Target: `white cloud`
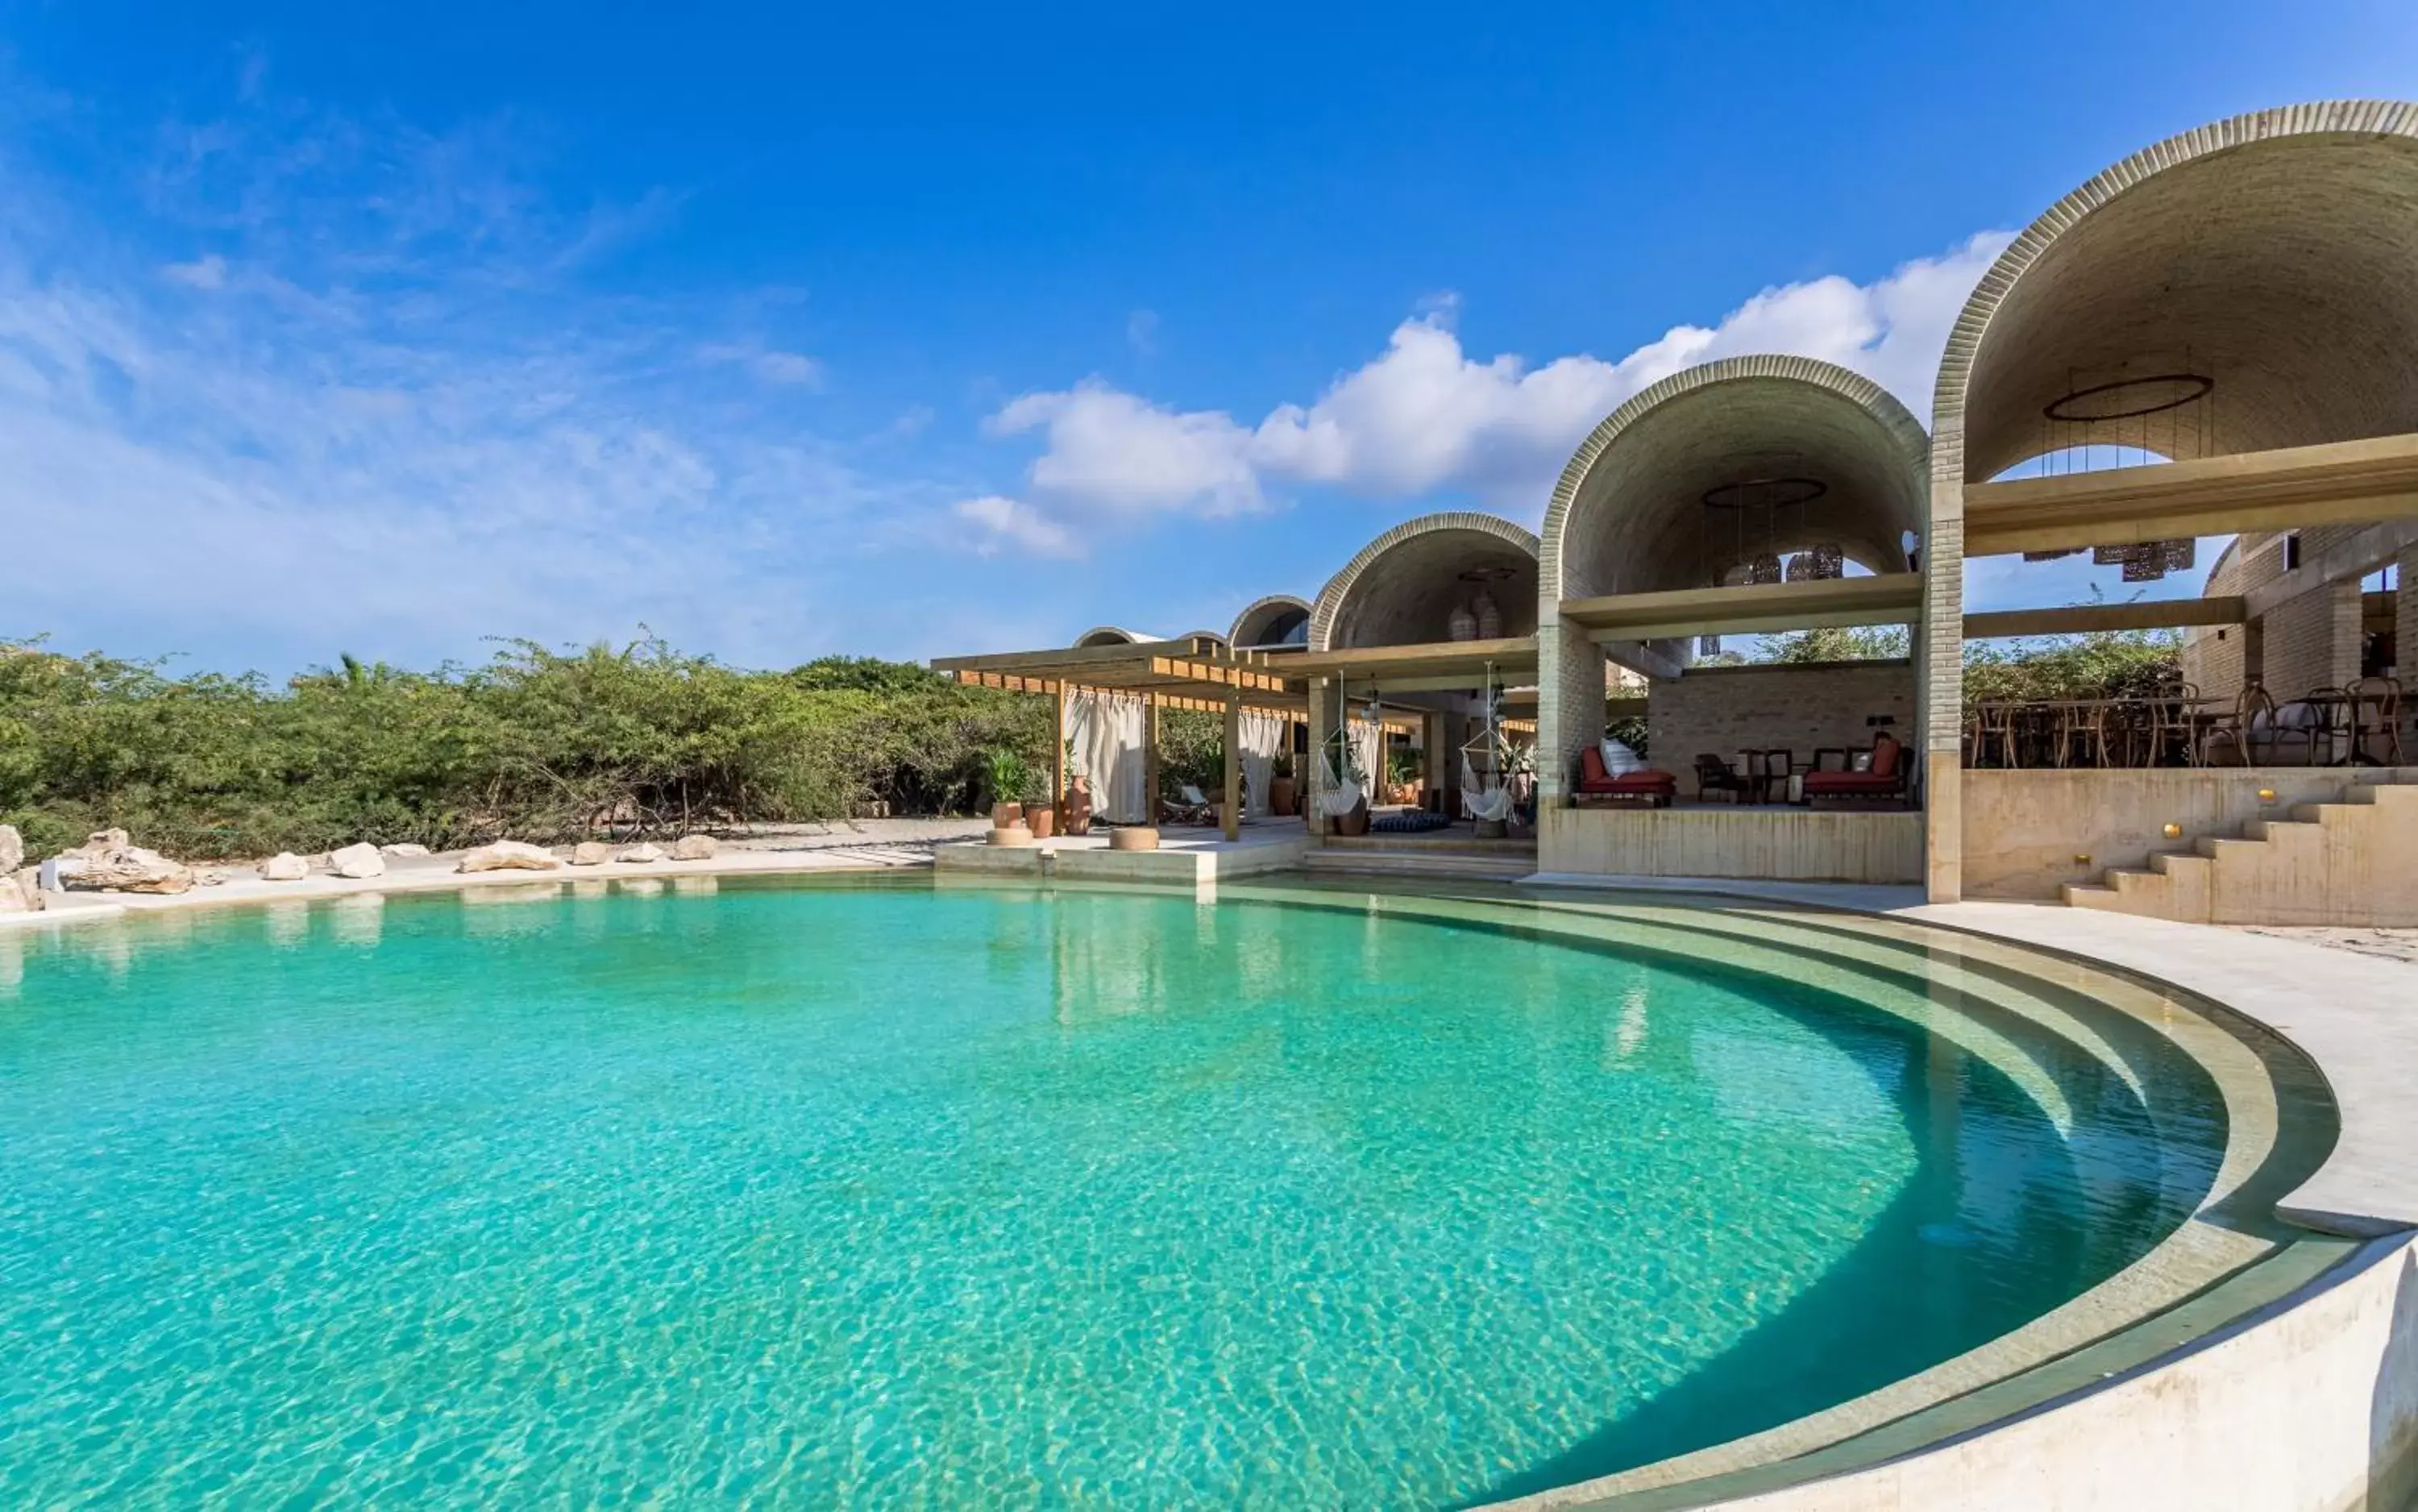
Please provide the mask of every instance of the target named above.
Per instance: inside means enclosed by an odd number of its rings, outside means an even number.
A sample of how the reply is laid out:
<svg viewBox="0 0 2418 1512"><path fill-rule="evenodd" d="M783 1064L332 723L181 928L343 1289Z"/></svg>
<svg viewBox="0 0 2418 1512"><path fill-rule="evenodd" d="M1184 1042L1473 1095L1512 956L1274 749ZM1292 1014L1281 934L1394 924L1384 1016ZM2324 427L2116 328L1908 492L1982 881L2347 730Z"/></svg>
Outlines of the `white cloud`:
<svg viewBox="0 0 2418 1512"><path fill-rule="evenodd" d="M699 347L698 358L708 363L735 365L748 371L760 379L771 384L819 388L824 376L823 365L810 356L743 343L712 343Z"/></svg>
<svg viewBox="0 0 2418 1512"><path fill-rule="evenodd" d="M1263 503L1257 473L1247 454L1247 436L1222 412L1178 413L1094 381L1063 392L1029 394L1011 403L985 422L993 435L1012 435L1038 430L1047 436L1047 451L1031 467L1033 490L1062 505L1137 514L1174 509L1219 515L1256 509Z"/></svg>
<svg viewBox="0 0 2418 1512"><path fill-rule="evenodd" d="M1684 325L1613 361L1580 353L1534 365L1510 353L1481 359L1467 354L1451 324L1460 303L1451 294L1432 296L1393 332L1384 353L1335 380L1313 403L1280 405L1251 428L1220 410L1176 411L1094 380L1064 391L1026 394L997 413L987 427L995 436L1042 432L1047 445L1028 474L1033 498L1051 511L1140 514L1174 511L1219 514L1260 506L1272 487L1303 482L1366 496L1414 496L1447 490L1472 494L1494 507L1534 518L1573 448L1604 415L1650 384L1701 362L1760 352L1810 356L1866 374L1927 416L1932 378L1949 329L1970 290L2010 238L1987 232L1937 257L1913 260L1867 286L1835 276L1763 290L1710 327Z"/></svg>
<svg viewBox="0 0 2418 1512"><path fill-rule="evenodd" d="M223 287L226 280L226 263L221 255L211 253L191 262L168 264L161 268L162 276L172 282L198 289L215 291Z"/></svg>
<svg viewBox="0 0 2418 1512"><path fill-rule="evenodd" d="M954 506L954 512L961 519L982 527L985 533L973 545L978 555L990 556L1008 546L1033 556L1068 558L1083 556L1082 544L1072 531L1015 499L994 495L964 499Z"/></svg>

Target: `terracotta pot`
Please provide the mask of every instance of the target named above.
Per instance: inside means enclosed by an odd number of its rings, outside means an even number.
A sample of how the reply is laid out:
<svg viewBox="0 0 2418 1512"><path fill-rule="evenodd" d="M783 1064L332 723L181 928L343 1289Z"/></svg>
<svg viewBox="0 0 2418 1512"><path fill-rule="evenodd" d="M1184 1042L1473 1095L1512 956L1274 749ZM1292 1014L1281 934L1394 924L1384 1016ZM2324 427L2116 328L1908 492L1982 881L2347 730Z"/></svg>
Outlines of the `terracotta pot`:
<svg viewBox="0 0 2418 1512"><path fill-rule="evenodd" d="M1036 839L1048 839L1054 833L1056 814L1053 808L1044 805L1032 805L1025 816L1026 821L1031 832Z"/></svg>
<svg viewBox="0 0 2418 1512"><path fill-rule="evenodd" d="M1060 804L1060 812L1063 819L1062 832L1068 835L1084 835L1092 828L1094 802L1086 777L1078 776L1071 781L1069 792Z"/></svg>
<svg viewBox="0 0 2418 1512"><path fill-rule="evenodd" d="M1155 827L1134 826L1123 826L1110 830L1110 849L1121 851L1158 849L1159 832Z"/></svg>
<svg viewBox="0 0 2418 1512"><path fill-rule="evenodd" d="M1357 804L1349 813L1332 820L1333 830L1336 834L1349 837L1368 834L1371 818L1367 804Z"/></svg>
<svg viewBox="0 0 2418 1512"><path fill-rule="evenodd" d="M1274 776L1269 781L1269 800L1272 813L1278 816L1288 816L1293 813L1296 794L1294 779L1289 776Z"/></svg>
<svg viewBox="0 0 2418 1512"><path fill-rule="evenodd" d="M1004 829L1019 824L1023 817L1022 805L1015 802L996 802L991 811L990 818L993 829Z"/></svg>

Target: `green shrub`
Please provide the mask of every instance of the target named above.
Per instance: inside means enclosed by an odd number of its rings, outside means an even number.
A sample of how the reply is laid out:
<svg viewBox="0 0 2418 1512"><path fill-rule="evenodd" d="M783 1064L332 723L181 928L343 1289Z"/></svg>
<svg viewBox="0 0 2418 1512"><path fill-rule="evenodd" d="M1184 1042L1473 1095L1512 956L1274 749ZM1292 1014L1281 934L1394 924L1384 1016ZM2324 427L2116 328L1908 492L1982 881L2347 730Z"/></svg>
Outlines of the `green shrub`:
<svg viewBox="0 0 2418 1512"><path fill-rule="evenodd" d="M916 665L833 657L784 673L746 672L678 651L650 635L626 645L563 651L507 641L485 665L416 672L345 659L275 686L258 675L170 674L162 663L55 655L38 644L0 647L0 821L19 825L33 854L47 854L113 824L172 854L200 858L319 850L361 839L452 847L501 836L560 841L604 831L635 836L747 823L834 819L880 802L897 814L966 812L977 799L987 752L1007 749L1031 764L1047 758L1051 707L1046 699L958 685Z"/></svg>

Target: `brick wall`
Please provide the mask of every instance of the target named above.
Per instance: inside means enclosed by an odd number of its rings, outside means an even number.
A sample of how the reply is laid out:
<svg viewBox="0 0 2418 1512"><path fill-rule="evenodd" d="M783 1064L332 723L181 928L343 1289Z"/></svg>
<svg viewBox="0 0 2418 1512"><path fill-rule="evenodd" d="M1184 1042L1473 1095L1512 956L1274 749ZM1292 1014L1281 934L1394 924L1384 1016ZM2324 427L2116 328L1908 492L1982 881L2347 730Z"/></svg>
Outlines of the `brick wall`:
<svg viewBox="0 0 2418 1512"><path fill-rule="evenodd" d="M1648 696L1648 740L1654 766L1681 774L1691 769L1696 754L1710 752L1733 760L1745 748L1787 748L1802 762L1818 747L1868 750L1875 731L1867 717L1886 714L1895 721L1886 728L1914 749L1916 677L1908 660L1861 663L1692 669L1676 680L1655 680Z"/></svg>
<svg viewBox="0 0 2418 1512"><path fill-rule="evenodd" d="M2281 604L2264 619L2261 680L2278 702L2290 700L2319 688L2339 688L2358 676L2362 605L2359 581L2353 580L2316 588Z"/></svg>

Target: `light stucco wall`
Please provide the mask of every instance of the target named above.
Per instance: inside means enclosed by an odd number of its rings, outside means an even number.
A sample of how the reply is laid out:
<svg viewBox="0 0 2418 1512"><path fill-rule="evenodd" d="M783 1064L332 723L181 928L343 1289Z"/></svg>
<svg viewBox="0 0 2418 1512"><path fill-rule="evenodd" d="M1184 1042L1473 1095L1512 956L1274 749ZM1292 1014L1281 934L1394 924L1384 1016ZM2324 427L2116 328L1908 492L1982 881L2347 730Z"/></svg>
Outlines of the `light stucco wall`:
<svg viewBox="0 0 2418 1512"><path fill-rule="evenodd" d="M1976 898L2052 900L2062 883L2097 883L2106 867L2141 868L2153 851L2187 851L2197 838L2238 837L2248 821L2289 819L2295 803L2336 802L2351 780L2385 775L2376 769L2222 768L2171 769L1967 770L1963 774L1963 847L1966 894ZM2403 768L2396 774L2418 781L2418 770ZM2181 831L2176 838L2163 833L2169 822Z"/></svg>
<svg viewBox="0 0 2418 1512"><path fill-rule="evenodd" d="M1912 664L1904 659L1878 662L1693 668L1678 679L1654 680L1648 694L1648 741L1653 765L1686 778L1698 753L1717 754L1733 762L1742 749L1785 748L1804 762L1817 747L1866 750L1882 727L1913 749L1916 685ZM1870 723L1875 716L1891 722L1885 726Z"/></svg>
<svg viewBox="0 0 2418 1512"><path fill-rule="evenodd" d="M1887 884L1912 884L1922 876L1923 815L1913 811L1868 812L1708 805L1695 808L1547 808L1539 810L1539 871L1603 876L1746 878Z"/></svg>

